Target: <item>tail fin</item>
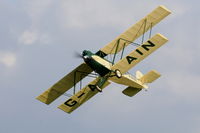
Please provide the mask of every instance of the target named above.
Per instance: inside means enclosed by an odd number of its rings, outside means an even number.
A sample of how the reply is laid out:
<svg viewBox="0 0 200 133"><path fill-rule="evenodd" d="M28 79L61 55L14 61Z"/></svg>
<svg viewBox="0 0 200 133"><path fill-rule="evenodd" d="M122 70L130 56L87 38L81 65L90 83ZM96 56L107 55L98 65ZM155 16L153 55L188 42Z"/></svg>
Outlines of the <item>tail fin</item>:
<svg viewBox="0 0 200 133"><path fill-rule="evenodd" d="M143 77L143 75L140 71L136 71L136 78L139 79Z"/></svg>
<svg viewBox="0 0 200 133"><path fill-rule="evenodd" d="M138 77L140 77L139 79L143 84L148 83L152 83L153 82L161 76L161 74L155 70L152 70L146 74L145 75L141 77L140 75L141 75L141 71L140 73L138 72L136 72L136 78L138 74Z"/></svg>

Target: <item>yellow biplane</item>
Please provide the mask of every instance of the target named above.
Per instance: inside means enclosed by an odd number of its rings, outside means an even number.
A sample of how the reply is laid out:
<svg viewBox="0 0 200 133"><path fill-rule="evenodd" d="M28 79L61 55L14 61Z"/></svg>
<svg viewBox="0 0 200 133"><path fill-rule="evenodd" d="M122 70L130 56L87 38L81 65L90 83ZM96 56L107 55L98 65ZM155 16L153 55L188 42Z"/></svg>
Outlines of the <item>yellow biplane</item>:
<svg viewBox="0 0 200 133"><path fill-rule="evenodd" d="M74 94L65 102L58 107L60 109L68 113L70 113L76 109L85 102L95 95L100 92L112 82L113 82L127 86L127 88L121 92L126 95L131 97L133 96L143 89L148 89L147 83L151 83L161 76L157 71L153 70L144 75L139 71L136 72L136 77L128 73L129 70L149 55L168 41L166 37L158 33L148 39L147 41L137 45L137 46L131 53L124 57L122 56L120 60L116 64L115 61L116 56L121 50L123 55L124 49L129 45L134 43L134 41L144 34L152 29L152 27L158 23L172 12L163 6L160 6L155 9L149 14L141 20L127 30L105 46L97 52L93 53L90 51L84 50L80 56L83 58L84 62L64 77L43 93L37 97L38 100L46 104L50 104L51 103L60 96L66 93L70 89L78 83L80 83L82 79L92 73L96 75L95 79L76 93L74 88ZM112 61L110 61L105 57L109 55L113 55Z"/></svg>

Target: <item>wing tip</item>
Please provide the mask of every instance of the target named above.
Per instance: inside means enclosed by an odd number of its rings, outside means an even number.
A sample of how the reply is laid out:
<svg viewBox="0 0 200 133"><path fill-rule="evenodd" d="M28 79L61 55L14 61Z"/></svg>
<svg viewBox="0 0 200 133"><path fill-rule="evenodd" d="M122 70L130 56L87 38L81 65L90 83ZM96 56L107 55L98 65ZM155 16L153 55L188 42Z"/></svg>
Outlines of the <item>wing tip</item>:
<svg viewBox="0 0 200 133"><path fill-rule="evenodd" d="M167 42L168 40L169 39L160 33L155 34Z"/></svg>
<svg viewBox="0 0 200 133"><path fill-rule="evenodd" d="M64 104L62 104L57 107L57 108L69 114L73 111L68 110Z"/></svg>
<svg viewBox="0 0 200 133"><path fill-rule="evenodd" d="M172 11L168 9L168 8L163 5L161 5L157 8L161 8L168 12L170 15L172 12Z"/></svg>
<svg viewBox="0 0 200 133"><path fill-rule="evenodd" d="M38 96L34 99L36 99L41 102L47 104L48 105L52 102L50 102L42 95Z"/></svg>

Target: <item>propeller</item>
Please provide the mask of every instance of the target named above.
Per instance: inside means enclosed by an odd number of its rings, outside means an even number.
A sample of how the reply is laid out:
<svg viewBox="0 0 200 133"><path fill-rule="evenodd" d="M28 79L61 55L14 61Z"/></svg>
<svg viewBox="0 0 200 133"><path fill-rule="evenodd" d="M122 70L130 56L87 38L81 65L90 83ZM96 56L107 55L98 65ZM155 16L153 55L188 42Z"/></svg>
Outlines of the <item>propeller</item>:
<svg viewBox="0 0 200 133"><path fill-rule="evenodd" d="M74 55L76 59L77 58L83 58L82 54L80 54L80 53L76 51Z"/></svg>

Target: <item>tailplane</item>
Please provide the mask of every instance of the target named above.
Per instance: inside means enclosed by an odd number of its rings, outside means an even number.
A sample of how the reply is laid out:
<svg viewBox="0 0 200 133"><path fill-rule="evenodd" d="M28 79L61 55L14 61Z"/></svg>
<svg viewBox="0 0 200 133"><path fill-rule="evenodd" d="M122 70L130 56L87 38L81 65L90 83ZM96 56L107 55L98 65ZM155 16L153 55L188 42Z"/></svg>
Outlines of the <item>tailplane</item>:
<svg viewBox="0 0 200 133"><path fill-rule="evenodd" d="M151 83L153 82L161 76L160 73L159 74L156 70L152 70L150 71L146 74L144 75L139 71L136 72L136 78L135 83L135 84L131 83L126 89L122 91L122 93L130 97L134 96L135 95L139 92L144 88L145 90L149 87L145 84ZM139 84L142 87L138 87ZM136 87L136 83L137 83L137 85ZM137 81L139 82L137 82L136 81Z"/></svg>
<svg viewBox="0 0 200 133"><path fill-rule="evenodd" d="M152 70L150 71L146 74L144 75L139 71L136 72L136 76L134 78L132 75L128 74L123 74L121 78L118 78L114 76L114 77L109 78L109 80L113 81L113 82L127 86L129 86L124 90L122 91L123 93L124 94L131 97L133 96L143 89L147 90L146 89L149 87L146 85L153 82L161 76L160 73L159 74L156 70Z"/></svg>
<svg viewBox="0 0 200 133"><path fill-rule="evenodd" d="M136 78L139 79L143 77L143 75L140 71L136 71Z"/></svg>
<svg viewBox="0 0 200 133"><path fill-rule="evenodd" d="M161 74L155 70L151 70L151 71L144 75L139 71L136 72L136 78L142 82L142 84L151 83L153 82L161 76Z"/></svg>

